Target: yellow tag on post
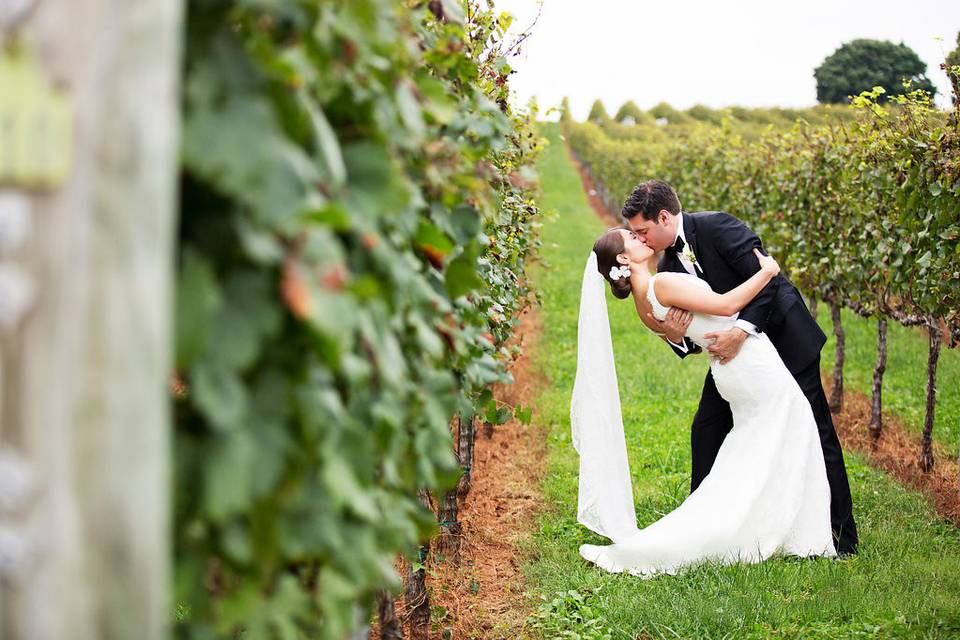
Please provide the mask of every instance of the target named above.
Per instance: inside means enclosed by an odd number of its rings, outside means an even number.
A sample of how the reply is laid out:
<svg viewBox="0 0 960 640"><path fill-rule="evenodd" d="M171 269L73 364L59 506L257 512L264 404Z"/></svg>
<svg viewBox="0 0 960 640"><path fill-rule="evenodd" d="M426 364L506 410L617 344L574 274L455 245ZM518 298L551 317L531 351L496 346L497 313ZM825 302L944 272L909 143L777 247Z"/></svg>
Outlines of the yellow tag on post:
<svg viewBox="0 0 960 640"><path fill-rule="evenodd" d="M53 87L30 50L19 45L0 48L0 187L9 187L42 190L60 186L68 176L73 160L73 123L72 110L67 96Z"/></svg>

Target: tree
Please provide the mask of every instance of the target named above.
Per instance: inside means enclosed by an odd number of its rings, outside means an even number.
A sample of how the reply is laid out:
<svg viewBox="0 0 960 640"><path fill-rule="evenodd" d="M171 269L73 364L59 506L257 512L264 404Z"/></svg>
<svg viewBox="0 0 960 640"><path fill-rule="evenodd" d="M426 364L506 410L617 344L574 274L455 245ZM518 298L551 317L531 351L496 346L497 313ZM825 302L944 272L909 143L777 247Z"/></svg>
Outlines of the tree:
<svg viewBox="0 0 960 640"><path fill-rule="evenodd" d="M960 66L960 32L958 32L957 37L957 46L954 50L947 54L946 58L946 62L948 66Z"/></svg>
<svg viewBox="0 0 960 640"><path fill-rule="evenodd" d="M685 111L687 115L696 120L703 122L707 122L716 125L720 125L724 114L720 111L714 110L702 104L697 104Z"/></svg>
<svg viewBox="0 0 960 640"><path fill-rule="evenodd" d="M817 101L823 103L841 103L865 90L869 90L876 86L882 86L886 91L886 97L904 93L903 81L911 81L911 90L922 89L934 96L937 90L925 75L926 66L916 53L904 44L867 39L856 39L843 45L824 60L814 73L817 84Z"/></svg>
<svg viewBox="0 0 960 640"><path fill-rule="evenodd" d="M685 124L691 121L691 117L676 109L666 102L660 102L649 110L650 115L658 120L665 119L667 123L672 125L681 124Z"/></svg>
<svg viewBox="0 0 960 640"><path fill-rule="evenodd" d="M632 101L627 101L618 110L614 118L618 122L624 124L636 124L649 119L639 107Z"/></svg>
<svg viewBox="0 0 960 640"><path fill-rule="evenodd" d="M588 116L588 120L594 122L601 123L609 120L610 118L602 102L599 99L594 101Z"/></svg>
<svg viewBox="0 0 960 640"><path fill-rule="evenodd" d="M957 47L946 56L945 63L947 66L946 72L954 88L953 97L953 102L956 106L960 100L960 74L959 70L956 74L952 70L955 68L960 68L960 32L958 32L957 39Z"/></svg>
<svg viewBox="0 0 960 640"><path fill-rule="evenodd" d="M562 100L559 110L560 112L560 121L566 123L570 121L571 119L570 107L569 98L565 96Z"/></svg>

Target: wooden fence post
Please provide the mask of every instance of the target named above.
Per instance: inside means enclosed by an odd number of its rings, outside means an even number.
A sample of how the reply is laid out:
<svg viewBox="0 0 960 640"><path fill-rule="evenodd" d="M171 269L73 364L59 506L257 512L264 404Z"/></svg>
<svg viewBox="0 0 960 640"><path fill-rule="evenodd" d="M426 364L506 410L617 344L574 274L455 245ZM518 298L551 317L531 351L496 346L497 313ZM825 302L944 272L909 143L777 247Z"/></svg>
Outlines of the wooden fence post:
<svg viewBox="0 0 960 640"><path fill-rule="evenodd" d="M0 499L0 555L16 550L15 562L0 567L0 636L8 640L152 640L166 637L173 607L169 601L171 554L170 513L170 406L168 389L171 355L172 282L179 130L179 83L182 0L26 0L30 10L15 36L18 46L33 53L43 78L70 100L72 162L63 182L42 192L7 181L0 189L7 203L26 210L29 229L23 243L0 259L21 269L31 292L30 307L2 333L0 376L3 423L0 427L0 498L20 491L15 511Z"/></svg>

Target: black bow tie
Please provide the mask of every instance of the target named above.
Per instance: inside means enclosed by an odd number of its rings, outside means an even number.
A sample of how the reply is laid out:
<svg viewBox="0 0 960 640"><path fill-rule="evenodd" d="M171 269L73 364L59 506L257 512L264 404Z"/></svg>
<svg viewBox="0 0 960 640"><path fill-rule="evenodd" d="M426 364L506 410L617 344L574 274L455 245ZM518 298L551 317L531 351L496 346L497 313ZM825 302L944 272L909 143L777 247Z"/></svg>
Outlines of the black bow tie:
<svg viewBox="0 0 960 640"><path fill-rule="evenodd" d="M678 236L674 244L669 248L673 251L678 253L678 254L682 252L685 246L685 243L682 237Z"/></svg>

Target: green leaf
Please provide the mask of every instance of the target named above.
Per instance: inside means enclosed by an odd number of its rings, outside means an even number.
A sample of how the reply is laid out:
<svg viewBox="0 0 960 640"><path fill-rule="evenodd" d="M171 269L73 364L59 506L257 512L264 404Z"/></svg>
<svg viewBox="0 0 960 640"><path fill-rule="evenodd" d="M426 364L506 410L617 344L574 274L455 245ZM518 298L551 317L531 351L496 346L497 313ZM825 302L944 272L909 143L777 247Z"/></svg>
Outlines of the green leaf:
<svg viewBox="0 0 960 640"><path fill-rule="evenodd" d="M297 94L300 103L308 114L319 153L319 160L327 175L335 188L340 186L346 181L346 168L337 136L319 105L313 100L305 90L300 90Z"/></svg>
<svg viewBox="0 0 960 640"><path fill-rule="evenodd" d="M477 261L479 250L476 242L470 242L459 255L448 264L445 271L445 287L451 299L455 299L483 286L483 281L477 271Z"/></svg>
<svg viewBox="0 0 960 640"><path fill-rule="evenodd" d="M262 264L273 265L280 263L283 257L283 247L275 234L256 228L246 220L240 219L236 225L238 236L246 254L254 261Z"/></svg>
<svg viewBox="0 0 960 640"><path fill-rule="evenodd" d="M176 367L183 369L188 368L206 347L212 317L222 305L222 298L212 269L207 261L189 249L184 255L178 278L176 310Z"/></svg>
<svg viewBox="0 0 960 640"><path fill-rule="evenodd" d="M288 224L288 218L300 210L304 201L305 184L314 184L319 177L312 161L302 149L292 144L280 128L268 102L260 96L232 96L222 104L197 105L187 111L182 139L185 165L194 175L207 181L219 191L253 208L262 220L276 226Z"/></svg>
<svg viewBox="0 0 960 640"><path fill-rule="evenodd" d="M516 405L514 415L519 422L525 425L529 425L531 423L533 410L532 407L523 407L520 405Z"/></svg>
<svg viewBox="0 0 960 640"><path fill-rule="evenodd" d="M441 256L448 254L454 245L447 236L434 225L428 221L421 219L418 225L414 238L415 243L422 249L435 252Z"/></svg>
<svg viewBox="0 0 960 640"><path fill-rule="evenodd" d="M211 337L207 355L214 361L228 369L241 369L250 365L256 358L259 352L260 336L255 319L242 309L235 306L226 306L214 317L213 324L216 328Z"/></svg>
<svg viewBox="0 0 960 640"><path fill-rule="evenodd" d="M224 529L222 533L220 542L227 556L234 562L245 565L249 564L254 558L252 543L249 530L245 523L237 522L231 522Z"/></svg>
<svg viewBox="0 0 960 640"><path fill-rule="evenodd" d="M485 408L485 419L487 423L494 425L501 425L508 421L513 416L513 410L508 406L498 406L496 401L492 400Z"/></svg>
<svg viewBox="0 0 960 640"><path fill-rule="evenodd" d="M481 230L481 221L479 212L473 207L468 205L460 205L453 210L451 214L450 221L458 242L464 244L475 238Z"/></svg>
<svg viewBox="0 0 960 640"><path fill-rule="evenodd" d="M204 475L204 512L215 522L221 522L232 514L246 510L251 505L252 495L249 479L257 459L257 446L245 431L237 431L220 437L212 441L207 460L203 467Z"/></svg>
<svg viewBox="0 0 960 640"><path fill-rule="evenodd" d="M379 143L372 140L366 140L345 146L343 151L347 169L349 186L345 203L348 210L357 214L370 225L374 226L380 218L403 211L410 203L411 195L407 188L407 181L390 149Z"/></svg>
<svg viewBox="0 0 960 640"><path fill-rule="evenodd" d="M259 587L254 583L246 583L226 594L217 604L217 621L221 634L229 633L235 626L249 623L253 613L258 609L260 603L263 599L263 595Z"/></svg>
<svg viewBox="0 0 960 640"><path fill-rule="evenodd" d="M339 453L331 453L327 458L322 466L322 472L325 484L332 498L341 505L359 516L372 521L378 518L379 512L370 491L362 487L359 483L352 467Z"/></svg>
<svg viewBox="0 0 960 640"><path fill-rule="evenodd" d="M247 398L245 390L238 376L232 371L224 367L205 362L198 362L193 366L191 379L194 402L216 430L230 430L236 428L247 413Z"/></svg>
<svg viewBox="0 0 960 640"><path fill-rule="evenodd" d="M312 599L306 590L293 575L285 575L279 578L279 583L270 600L269 604L270 618L273 626L280 640L301 640L303 636L299 628L302 623L313 615Z"/></svg>
<svg viewBox="0 0 960 640"><path fill-rule="evenodd" d="M353 347L353 330L357 322L359 311L355 302L352 297L341 292L327 290L311 280L310 287L313 302L310 314L307 319L312 327L329 340L328 346L332 349L331 355L337 355Z"/></svg>
<svg viewBox="0 0 960 640"><path fill-rule="evenodd" d="M414 94L408 81L403 81L397 85L395 96L400 115L411 136L417 140L422 139L426 131L421 111L421 107Z"/></svg>
<svg viewBox="0 0 960 640"><path fill-rule="evenodd" d="M414 79L419 91L426 101L423 106L424 111L440 124L447 125L453 121L457 114L458 102L450 93L444 83L423 72Z"/></svg>
<svg viewBox="0 0 960 640"><path fill-rule="evenodd" d="M304 220L328 227L333 230L344 231L351 227L351 220L350 213L344 208L338 204L334 203L330 203L319 209L315 209L305 212L303 215Z"/></svg>

